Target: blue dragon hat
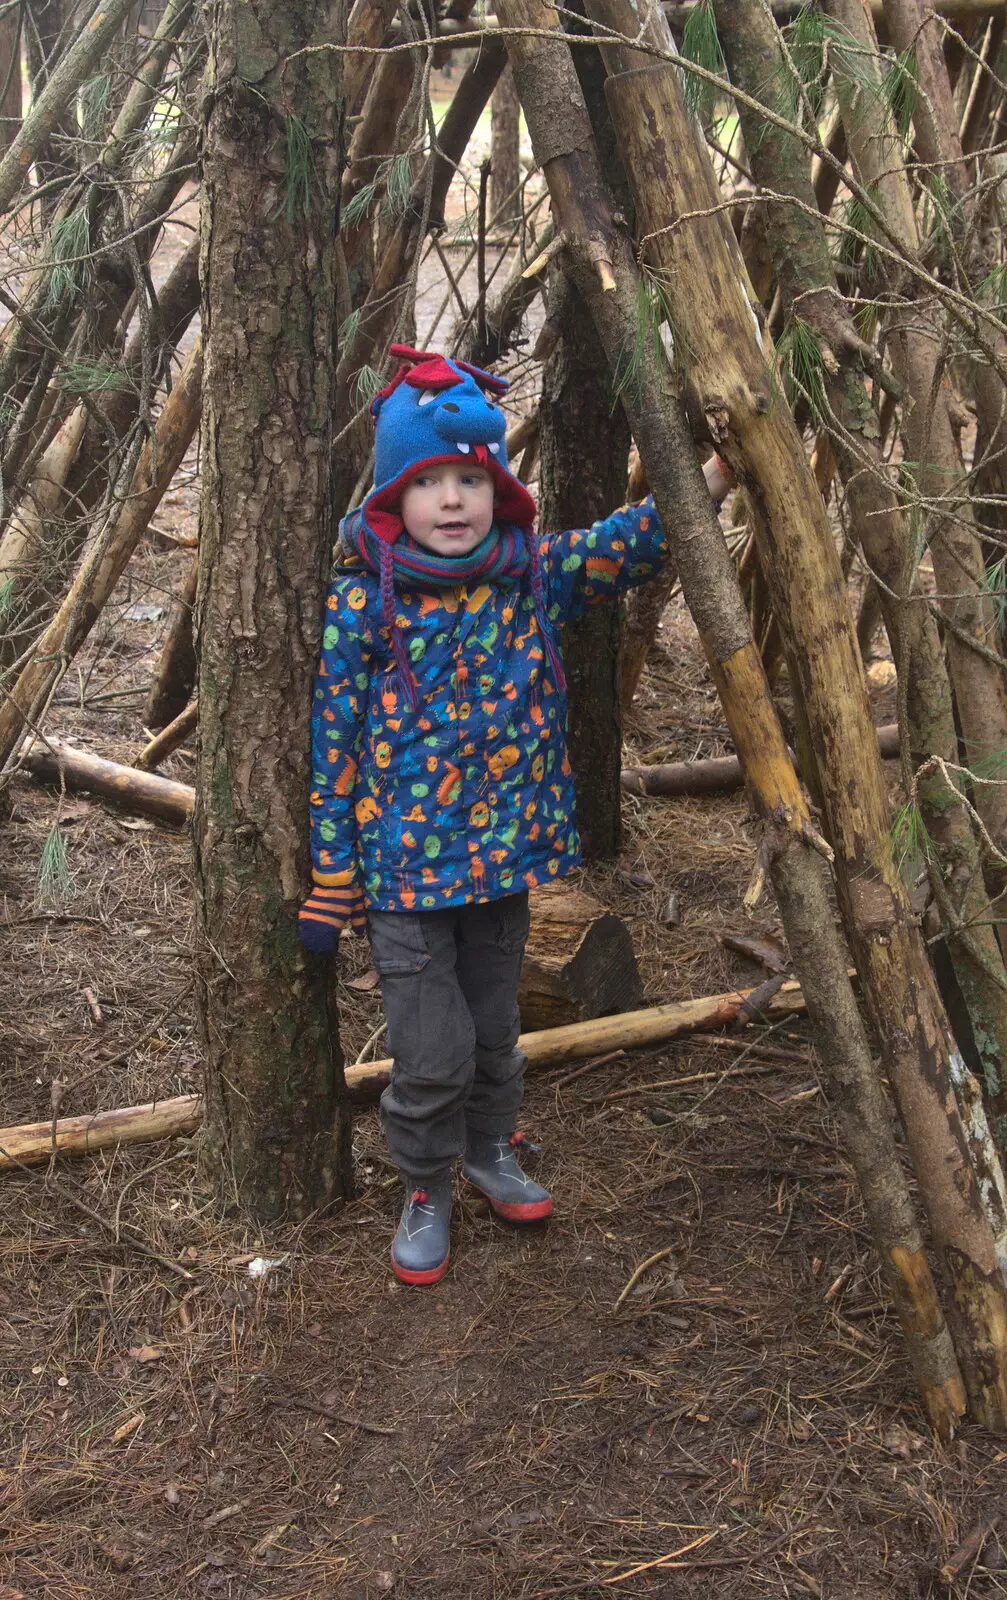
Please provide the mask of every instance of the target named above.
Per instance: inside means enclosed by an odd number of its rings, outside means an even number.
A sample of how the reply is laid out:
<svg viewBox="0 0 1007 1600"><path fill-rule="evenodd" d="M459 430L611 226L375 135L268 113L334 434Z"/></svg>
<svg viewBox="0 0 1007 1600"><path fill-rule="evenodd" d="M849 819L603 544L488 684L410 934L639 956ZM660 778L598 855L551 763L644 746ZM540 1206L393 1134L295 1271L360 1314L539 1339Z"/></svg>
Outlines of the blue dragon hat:
<svg viewBox="0 0 1007 1600"><path fill-rule="evenodd" d="M392 545L404 529L398 507L402 492L421 468L469 460L487 469L494 481L495 514L500 521L530 529L536 515L535 502L524 486L509 470L506 447L506 417L496 401L508 388L507 382L466 363L393 343L389 352L403 363L396 376L375 398L370 408L376 424L374 485L361 507L366 524L383 543Z"/></svg>

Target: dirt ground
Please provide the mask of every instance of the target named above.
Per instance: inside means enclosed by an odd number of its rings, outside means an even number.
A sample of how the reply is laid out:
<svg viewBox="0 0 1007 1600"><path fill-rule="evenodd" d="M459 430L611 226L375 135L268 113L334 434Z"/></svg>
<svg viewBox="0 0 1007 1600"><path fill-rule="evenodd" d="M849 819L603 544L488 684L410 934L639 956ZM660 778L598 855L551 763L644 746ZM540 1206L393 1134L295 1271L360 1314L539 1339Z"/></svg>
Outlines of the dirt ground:
<svg viewBox="0 0 1007 1600"><path fill-rule="evenodd" d="M516 1232L464 1195L457 1211L450 1276L433 1291L406 1291L391 1279L387 1252L398 1198L373 1111L356 1119L357 1200L305 1227L262 1231L218 1212L197 1189L190 1143L146 1147L4 1180L0 1208L0 1367L3 1377L0 1576L23 1596L314 1596L513 1600L562 1596L803 1595L858 1597L944 1595L939 1566L1002 1497L1000 1442L969 1426L949 1451L928 1438L874 1266L854 1181L836 1141L803 1028L790 1023L767 1039L782 1057L742 1055L752 1035L634 1055L568 1079L570 1067L530 1077L525 1119L558 1205L552 1225ZM4 996L0 1019L6 1121L48 1117L57 1080L64 1115L198 1089L201 1053L191 1014L189 848L186 838L81 797L60 796L18 780L0 862ZM586 884L631 923L651 1000L682 997L757 981L758 969L725 951L719 935L744 926L740 903L753 855L742 799L693 802L627 801L627 842L619 864L585 873ZM50 724L110 757L129 758L141 740L141 706L163 624L152 615L191 557L163 538L150 542L104 633L62 687ZM684 609L673 601L628 732L631 753L695 756L724 750L716 703ZM353 1059L380 1021L374 993L349 986L368 968L366 946L352 941L339 982L347 1056ZM995 1533L957 1590L977 1597L1007 1592L1007 1566ZM55 882L40 881L44 841L58 825L67 859ZM191 519L193 489L183 485L163 512L164 535ZM682 925L666 930L658 915L671 890L681 896ZM188 779L192 757L182 751L167 770ZM260 1255L281 1262L256 1278L249 1266ZM94 1022L83 990L97 997L104 1021Z"/></svg>
<svg viewBox="0 0 1007 1600"><path fill-rule="evenodd" d="M791 1023L763 1037L691 1040L575 1074L567 1067L530 1077L524 1126L544 1147L537 1173L556 1190L552 1224L514 1231L463 1194L455 1216L451 1273L431 1292L402 1289L388 1269L398 1194L372 1110L356 1116L357 1199L305 1226L262 1230L217 1210L198 1187L191 1143L146 1146L1 1180L0 1230L0 1597L167 1597L514 1600L560 1597L819 1596L834 1600L1007 1594L1007 1555L995 1531L949 1589L938 1569L975 1527L1001 1509L1005 1449L971 1425L944 1451L928 1436L874 1263L854 1180L839 1146L803 1026ZM199 1090L201 1054L192 1011L190 855L187 837L78 796L62 796L17 779L11 821L0 830L0 1052L7 1123L94 1110ZM626 844L618 863L584 873L584 884L629 923L652 1002L756 983L762 970L725 950L720 935L746 928L741 902L754 855L742 798L697 802L626 799ZM143 738L142 709L169 604L192 553L176 542L195 527L195 460L165 497L153 535L55 702L47 727L114 759L132 760ZM727 748L716 699L686 614L673 600L626 735L631 758L714 756ZM339 977L346 1056L354 1060L381 1023L364 944L347 940ZM164 770L191 781L192 756L183 749ZM683 908L678 928L660 922L671 891ZM774 907L765 903L755 924L773 929Z"/></svg>

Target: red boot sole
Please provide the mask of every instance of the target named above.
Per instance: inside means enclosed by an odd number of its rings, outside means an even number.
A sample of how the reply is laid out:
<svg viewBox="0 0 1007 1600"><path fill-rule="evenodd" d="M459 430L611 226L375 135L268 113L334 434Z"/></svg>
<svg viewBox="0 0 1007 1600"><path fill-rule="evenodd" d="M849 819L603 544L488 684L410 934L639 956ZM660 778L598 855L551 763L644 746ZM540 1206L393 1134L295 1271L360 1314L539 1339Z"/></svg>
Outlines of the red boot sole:
<svg viewBox="0 0 1007 1600"><path fill-rule="evenodd" d="M530 1222L544 1219L552 1215L554 1207L552 1198L537 1202L523 1204L519 1202L502 1202L495 1199L472 1180L468 1179L474 1188L487 1199L494 1212L506 1220L517 1222Z"/></svg>
<svg viewBox="0 0 1007 1600"><path fill-rule="evenodd" d="M405 1268L399 1265L392 1253L391 1258L394 1275L402 1282L412 1286L420 1286L429 1285L439 1282L447 1273L449 1262L449 1255L435 1268L420 1272Z"/></svg>

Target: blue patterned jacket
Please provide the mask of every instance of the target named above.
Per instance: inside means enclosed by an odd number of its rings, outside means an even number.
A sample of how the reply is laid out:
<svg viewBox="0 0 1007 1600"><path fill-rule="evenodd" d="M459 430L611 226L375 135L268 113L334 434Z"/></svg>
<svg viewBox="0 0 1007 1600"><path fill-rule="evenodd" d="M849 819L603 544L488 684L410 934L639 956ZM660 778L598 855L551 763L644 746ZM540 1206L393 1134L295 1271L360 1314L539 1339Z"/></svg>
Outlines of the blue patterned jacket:
<svg viewBox="0 0 1007 1600"><path fill-rule="evenodd" d="M375 576L352 555L333 568L313 710L313 771L310 817L314 878L322 884L345 885L360 872L368 905L382 911L431 909L499 898L567 873L581 861L566 731L566 697L551 680L527 575L519 580L428 592L396 590L397 618L419 688L419 706L413 711L399 685ZM590 526L542 538L540 547L549 621L560 625L594 600L628 589L655 575L667 554L664 530L650 497Z"/></svg>

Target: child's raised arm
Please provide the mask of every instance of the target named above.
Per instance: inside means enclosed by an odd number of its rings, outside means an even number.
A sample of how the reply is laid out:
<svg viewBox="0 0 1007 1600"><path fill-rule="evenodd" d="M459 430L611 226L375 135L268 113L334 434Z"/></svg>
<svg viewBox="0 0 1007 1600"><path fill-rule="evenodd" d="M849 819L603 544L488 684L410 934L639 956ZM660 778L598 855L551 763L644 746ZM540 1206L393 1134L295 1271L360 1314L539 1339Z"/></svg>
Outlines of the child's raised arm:
<svg viewBox="0 0 1007 1600"><path fill-rule="evenodd" d="M585 606L602 597L623 592L655 576L668 556L664 527L650 496L638 504L624 506L587 528L574 529L542 538L540 550L550 620L560 622L581 614Z"/></svg>

